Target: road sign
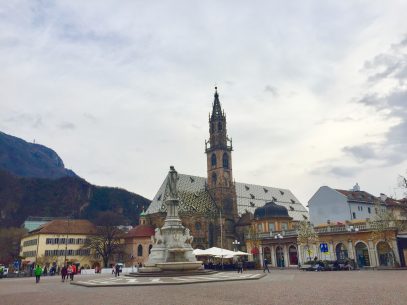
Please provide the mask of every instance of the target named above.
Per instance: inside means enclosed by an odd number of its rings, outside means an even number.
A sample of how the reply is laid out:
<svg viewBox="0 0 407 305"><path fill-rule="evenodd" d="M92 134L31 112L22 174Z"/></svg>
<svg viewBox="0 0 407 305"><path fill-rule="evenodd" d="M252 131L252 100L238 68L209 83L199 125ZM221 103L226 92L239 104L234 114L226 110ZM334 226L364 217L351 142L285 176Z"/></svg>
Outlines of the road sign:
<svg viewBox="0 0 407 305"><path fill-rule="evenodd" d="M320 250L322 253L329 252L328 248L328 244L326 243L321 243L320 246Z"/></svg>

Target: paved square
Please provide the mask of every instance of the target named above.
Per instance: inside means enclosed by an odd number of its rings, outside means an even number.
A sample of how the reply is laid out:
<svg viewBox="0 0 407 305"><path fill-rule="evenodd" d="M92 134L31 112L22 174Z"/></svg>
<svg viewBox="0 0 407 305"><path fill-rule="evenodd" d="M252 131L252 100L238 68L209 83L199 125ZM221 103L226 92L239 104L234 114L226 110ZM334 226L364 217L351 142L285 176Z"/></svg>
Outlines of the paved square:
<svg viewBox="0 0 407 305"><path fill-rule="evenodd" d="M59 277L43 277L37 286L34 278L8 279L0 279L0 305L47 305L51 304L66 305L125 305L154 304L161 305L229 305L233 304L256 305L278 304L321 305L407 305L407 271L374 271L310 272L295 270L271 270L270 274L258 280L197 283L186 285L155 285L145 286L89 288L60 282ZM111 282L112 276L94 275L96 276L77 276L74 281L104 281ZM259 274L263 275L262 271L244 272L249 275Z"/></svg>

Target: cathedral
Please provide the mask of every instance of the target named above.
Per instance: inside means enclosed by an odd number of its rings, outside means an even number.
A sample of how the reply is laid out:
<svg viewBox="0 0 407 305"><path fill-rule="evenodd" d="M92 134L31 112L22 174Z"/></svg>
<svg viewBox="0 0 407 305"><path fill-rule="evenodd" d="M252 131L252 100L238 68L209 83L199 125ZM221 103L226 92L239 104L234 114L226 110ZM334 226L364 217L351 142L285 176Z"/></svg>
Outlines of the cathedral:
<svg viewBox="0 0 407 305"><path fill-rule="evenodd" d="M232 155L233 148L232 139L228 137L226 117L225 113L221 106L219 95L215 86L214 100L209 118L209 140L205 140L205 149L207 164L207 177L200 177L185 173L179 173L178 190L180 199L179 212L184 226L189 228L193 237L193 248L199 248L204 249L215 246L230 249L239 242L242 250L246 250L245 243L255 214L255 210L271 202L287 209L289 217L294 221L300 221L308 218L308 212L291 191L287 189L236 182L233 178ZM154 227L159 227L163 225L166 213L166 207L164 203L167 195L166 184L166 178L162 184L146 212L143 215L141 221Z"/></svg>

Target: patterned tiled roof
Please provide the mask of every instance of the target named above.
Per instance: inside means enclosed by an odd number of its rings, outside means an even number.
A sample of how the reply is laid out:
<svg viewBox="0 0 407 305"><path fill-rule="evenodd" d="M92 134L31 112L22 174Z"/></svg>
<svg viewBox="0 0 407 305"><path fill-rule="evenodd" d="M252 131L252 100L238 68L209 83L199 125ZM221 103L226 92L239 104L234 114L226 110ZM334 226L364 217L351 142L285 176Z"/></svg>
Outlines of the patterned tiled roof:
<svg viewBox="0 0 407 305"><path fill-rule="evenodd" d="M239 217L247 211L254 214L254 210L258 207L262 207L266 203L272 201L287 208L290 217L297 221L304 220L305 217L309 218L308 212L305 208L293 194L290 190L286 189L242 183L236 182L237 205ZM207 178L182 174L179 174L178 189L180 197L180 204L179 209L180 213L201 213L206 214L212 212L216 212L216 207L205 187ZM165 189L166 185L166 179L164 181L147 210L145 214L153 214L159 212L165 212L166 208L164 201L166 197Z"/></svg>
<svg viewBox="0 0 407 305"><path fill-rule="evenodd" d="M287 208L289 216L293 218L293 220L298 221L304 220L305 218L309 218L308 212L305 208L293 194L290 190L286 189L243 183L236 182L237 204L239 215L243 214L246 210L254 214L254 210L258 207L263 207L265 203L273 201L277 204Z"/></svg>
<svg viewBox="0 0 407 305"><path fill-rule="evenodd" d="M186 214L190 213L195 214L202 213L200 214L216 213L216 207L205 187L206 179L202 177L182 174L178 174L179 180L177 185L180 198L179 211L182 214ZM166 187L166 177L146 212L146 214L153 214L159 212L166 212L166 206L164 203L167 196Z"/></svg>

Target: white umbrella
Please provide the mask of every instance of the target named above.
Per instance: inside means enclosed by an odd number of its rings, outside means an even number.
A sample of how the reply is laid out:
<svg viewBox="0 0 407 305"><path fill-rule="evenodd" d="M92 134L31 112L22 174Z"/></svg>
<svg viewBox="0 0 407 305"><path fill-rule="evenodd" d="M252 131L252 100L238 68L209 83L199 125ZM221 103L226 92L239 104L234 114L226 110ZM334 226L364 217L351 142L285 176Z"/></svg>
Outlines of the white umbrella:
<svg viewBox="0 0 407 305"><path fill-rule="evenodd" d="M199 249L195 249L194 248L193 253L195 256L198 256L207 255L202 253L206 250Z"/></svg>
<svg viewBox="0 0 407 305"><path fill-rule="evenodd" d="M248 253L240 251L236 251L235 253L234 251L234 256L242 256L251 255Z"/></svg>

